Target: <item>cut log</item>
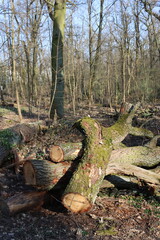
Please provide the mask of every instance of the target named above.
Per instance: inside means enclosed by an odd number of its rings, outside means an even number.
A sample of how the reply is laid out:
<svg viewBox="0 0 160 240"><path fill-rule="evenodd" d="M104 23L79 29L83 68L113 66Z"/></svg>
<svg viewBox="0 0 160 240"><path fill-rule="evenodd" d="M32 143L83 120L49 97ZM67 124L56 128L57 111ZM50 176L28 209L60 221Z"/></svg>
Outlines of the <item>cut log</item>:
<svg viewBox="0 0 160 240"><path fill-rule="evenodd" d="M84 144L84 153L78 168L73 175L66 189L62 198L62 202L66 208L75 213L81 213L90 210L95 201L106 172L111 153L112 150L119 148L120 144L129 133L135 135L153 137L153 133L149 130L138 128L134 128L132 125L132 120L135 112L140 104L138 104L128 112L130 113L121 115L118 121L112 126L108 128L101 127L99 123L94 120L90 118L83 118L76 122L74 126L78 128L82 133L85 133L86 137Z"/></svg>
<svg viewBox="0 0 160 240"><path fill-rule="evenodd" d="M0 131L0 165L1 167L5 160L15 147L16 147L23 143L31 141L41 129L40 124L41 123L34 123L30 124L20 124L16 125L13 127L5 129Z"/></svg>
<svg viewBox="0 0 160 240"><path fill-rule="evenodd" d="M54 163L46 160L29 160L27 161L26 161L23 167L24 172L24 176L26 185L29 185L36 186L36 188L43 190L49 190L53 188L58 182L61 178L65 176L66 172L69 171L72 173L73 173L72 164L72 162L64 162L57 164Z"/></svg>
<svg viewBox="0 0 160 240"><path fill-rule="evenodd" d="M109 162L115 162L123 164L130 164L135 165L141 167L153 167L160 163L160 147L156 146L156 142L158 138L160 138L159 134L158 136L154 136L154 138L144 146L125 147L116 149L111 152L111 156ZM81 142L78 143L71 143L65 144L63 147L63 144L59 146L53 146L53 150L57 151L58 152L56 156L55 156L53 152L53 156L55 160L55 162L58 162L58 158L61 158L61 161L67 161L74 160L78 157L80 157L83 151ZM64 149L66 145L68 149ZM66 155L64 155L64 152L66 152Z"/></svg>
<svg viewBox="0 0 160 240"><path fill-rule="evenodd" d="M100 125L94 120L90 118L85 118L76 123L81 127L87 136L85 145L84 154L78 167L77 171L74 173L72 178L65 191L62 201L65 207L75 213L80 213L88 211L92 206L94 202L99 191L100 186L104 178L107 166L111 152L111 143L108 141L102 142L101 129Z"/></svg>
<svg viewBox="0 0 160 240"><path fill-rule="evenodd" d="M65 176L66 172L70 171L70 176L73 175L74 171L76 167L73 167L73 163L69 162L68 164L56 164L43 160L28 160L24 165L24 173L25 181L26 185L30 185L35 187L40 190L45 190L47 191L56 186L58 189L62 187L66 181L68 181L67 177ZM109 187L113 187L115 186L121 188L128 188L135 185L139 184L139 182L135 177L127 176L116 176L110 175L105 177L105 181L103 181L101 186L100 187L100 188ZM47 184L44 185L43 181L44 179L44 171L45 171L45 176L51 176L53 173L53 167L56 174L54 176L56 180L50 183L50 181L47 181ZM45 161L45 165L48 165L47 169L45 166L45 170L41 167L37 168L36 166L39 166L39 161ZM42 182L36 181L36 179L40 178L35 175L37 174L42 176L41 181ZM113 167L111 172L110 173L111 169L109 171L107 166L107 171L106 173L107 175L111 173L113 174ZM34 166L35 166L36 170L36 172L34 168L33 170ZM60 183L59 186L55 184ZM116 175L116 170L115 173ZM62 180L63 177L63 182Z"/></svg>
<svg viewBox="0 0 160 240"><path fill-rule="evenodd" d="M136 188L139 186L143 186L141 180L146 182L149 185L153 185L156 187L160 180L156 181L155 182L155 178L158 179L158 174L155 174L147 170L136 168L136 172L132 167L132 165L129 165L129 167L124 167L122 163L122 165L117 163L109 163L106 171L106 175L105 179L100 186L100 188L112 188L114 187L122 189L123 188ZM45 168L46 173L45 173L47 176L53 174L52 170L54 165L54 170L56 173L56 181L53 183L48 182L45 186L40 181L38 187L35 179L37 178L33 176L37 173L33 170L33 164L32 160L29 160L24 166L24 172L28 173L24 175L26 184L29 185L33 186L40 190L45 190L47 191L54 187L54 189L62 189L66 183L73 174L75 170L75 167L71 166L71 161L68 165L64 164L55 164L51 163L51 167L49 167L48 161L45 161L45 164L48 164L48 168ZM38 171L38 175L42 174L42 182L44 178L43 176L44 172L43 168L39 168ZM44 161L42 160L34 160L34 166L35 166L39 165L39 161ZM70 171L70 176L65 176L66 172ZM59 170L59 166L61 170L60 172ZM128 169L132 169L129 172ZM152 184L151 180L153 180Z"/></svg>
<svg viewBox="0 0 160 240"><path fill-rule="evenodd" d="M82 156L83 152L82 143L80 142L78 143L65 143L60 145L53 145L50 149L50 159L54 162L69 161L73 160L78 157L80 158Z"/></svg>
<svg viewBox="0 0 160 240"><path fill-rule="evenodd" d="M12 215L17 213L26 211L35 209L39 209L43 204L44 202L44 198L46 193L45 191L41 192L34 191L34 192L21 193L14 196L8 199L6 202L8 206L10 214Z"/></svg>
<svg viewBox="0 0 160 240"><path fill-rule="evenodd" d="M118 163L118 170L120 165L125 166L126 164L131 166L134 165L141 167L153 167L160 163L160 147L148 148L150 147L144 146L138 146L136 147L126 147L121 149L113 150L110 157L109 161L109 165L107 167L107 171L109 171L109 166L114 163L117 165ZM59 182L62 177L64 177L65 172L70 168L70 170L71 172L71 164L73 163L61 164L53 164L50 162L46 161L45 164L49 166L46 168L45 166L45 174L43 168L36 168L36 172L34 169L33 171L33 166L39 165L39 160L34 160L34 162L28 160L24 166L24 168L25 182L28 184L36 187L37 182L35 178L41 178L35 175L37 174L43 176L44 173L46 177L47 176L51 176L53 173L53 167L55 174L56 182ZM120 188L130 186L141 183L136 180L136 177L141 180L144 180L143 175L141 177L139 173L137 176L134 170L134 177L116 176L117 172L116 173L116 169L114 174L112 170L112 172L115 176L108 176L107 179L115 183L116 186ZM50 180L44 187L43 178L42 176L41 179L41 183L39 183L38 188L39 189L47 190L55 186L54 184L50 184ZM126 182L123 178L127 178ZM82 145L79 142L79 146ZM70 155L68 159L71 159ZM23 164L26 161L22 161ZM110 173L106 173L107 176ZM132 184L128 182L133 182L133 184ZM128 174L127 171L126 174ZM37 163L35 162L38 161Z"/></svg>

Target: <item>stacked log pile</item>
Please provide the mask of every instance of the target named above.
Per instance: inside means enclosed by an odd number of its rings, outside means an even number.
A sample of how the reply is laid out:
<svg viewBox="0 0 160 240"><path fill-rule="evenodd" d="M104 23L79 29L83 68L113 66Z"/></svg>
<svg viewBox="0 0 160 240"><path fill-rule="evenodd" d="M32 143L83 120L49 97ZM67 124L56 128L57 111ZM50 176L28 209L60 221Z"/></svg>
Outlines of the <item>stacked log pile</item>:
<svg viewBox="0 0 160 240"><path fill-rule="evenodd" d="M66 208L75 213L81 213L89 211L93 206L99 191L104 182L104 178L107 176L118 175L119 179L123 175L131 176L135 179L137 184L144 182L148 185L155 188L160 186L160 174L144 168L149 168L157 166L160 162L160 147L156 146L157 140L160 136L153 136L152 132L146 129L134 127L132 125L132 120L139 104L135 106L128 109L124 108L117 122L113 126L106 128L102 126L95 120L89 117L82 118L75 123L74 127L80 130L85 136L83 143L68 143L60 145L52 146L50 150L50 160L39 160L35 159L27 160L24 165L24 176L26 184L36 187L42 193L42 199L46 192L56 187L58 183L68 182L62 197L62 203ZM131 147L127 147L122 144L122 142L128 134L139 136L147 136L151 141L144 146ZM121 185L121 181L116 183Z"/></svg>

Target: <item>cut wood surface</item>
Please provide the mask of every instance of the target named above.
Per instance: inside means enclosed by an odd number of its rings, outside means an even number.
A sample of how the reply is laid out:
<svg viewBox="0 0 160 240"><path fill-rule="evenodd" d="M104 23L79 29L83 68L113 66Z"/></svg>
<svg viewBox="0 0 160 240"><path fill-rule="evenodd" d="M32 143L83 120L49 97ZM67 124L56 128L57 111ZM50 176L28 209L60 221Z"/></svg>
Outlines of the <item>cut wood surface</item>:
<svg viewBox="0 0 160 240"><path fill-rule="evenodd" d="M57 164L54 163L46 160L29 160L27 161L26 161L23 167L24 172L24 176L26 185L30 185L35 186L39 189L44 190L48 190L52 189L65 174L71 167L72 162L65 162Z"/></svg>
<svg viewBox="0 0 160 240"><path fill-rule="evenodd" d="M13 214L26 211L40 208L43 204L44 202L44 198L46 193L45 191L41 192L34 191L34 192L21 193L13 196L6 201L7 204L9 209L10 214L13 215Z"/></svg>
<svg viewBox="0 0 160 240"><path fill-rule="evenodd" d="M82 144L81 142L77 143L64 143L60 145L53 145L50 149L50 159L54 162L69 161L73 160L78 157L81 157L83 153Z"/></svg>

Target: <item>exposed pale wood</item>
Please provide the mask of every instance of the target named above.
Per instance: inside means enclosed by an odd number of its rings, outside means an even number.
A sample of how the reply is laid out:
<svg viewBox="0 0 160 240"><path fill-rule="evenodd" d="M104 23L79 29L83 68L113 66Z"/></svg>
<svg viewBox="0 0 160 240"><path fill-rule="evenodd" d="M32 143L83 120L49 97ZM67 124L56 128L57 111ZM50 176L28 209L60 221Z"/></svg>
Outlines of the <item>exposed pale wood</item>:
<svg viewBox="0 0 160 240"><path fill-rule="evenodd" d="M90 210L92 206L90 202L90 201L87 200L87 198L80 194L74 193L69 193L65 195L62 200L65 207L75 213L81 213L86 212Z"/></svg>
<svg viewBox="0 0 160 240"><path fill-rule="evenodd" d="M56 145L53 145L50 149L49 155L51 160L54 162L61 162L63 160L64 156L63 150L60 146Z"/></svg>
<svg viewBox="0 0 160 240"><path fill-rule="evenodd" d="M132 165L121 165L118 163L112 163L108 164L108 167L106 171L106 175L119 174L123 174L137 177L138 179L143 180L147 183L153 185L160 185L160 175L148 170L143 169L139 167Z"/></svg>
<svg viewBox="0 0 160 240"><path fill-rule="evenodd" d="M65 173L70 170L72 174L73 170L71 167L72 163L73 162L65 162L57 164L54 163L46 160L29 160L27 161L26 161L23 167L24 172L24 176L26 185L30 185L35 186L39 189L44 190L49 190L53 188L58 182L63 176L64 178Z"/></svg>
<svg viewBox="0 0 160 240"><path fill-rule="evenodd" d="M50 149L50 159L54 162L69 161L73 160L78 157L81 157L83 153L82 143L80 142L78 143L66 143L59 145L53 145Z"/></svg>

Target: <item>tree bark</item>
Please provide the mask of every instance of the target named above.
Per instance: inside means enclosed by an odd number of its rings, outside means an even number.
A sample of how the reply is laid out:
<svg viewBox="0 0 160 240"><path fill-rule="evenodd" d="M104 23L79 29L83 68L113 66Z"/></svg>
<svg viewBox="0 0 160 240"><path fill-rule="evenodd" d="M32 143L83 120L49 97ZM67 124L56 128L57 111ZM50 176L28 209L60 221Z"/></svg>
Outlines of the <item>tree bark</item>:
<svg viewBox="0 0 160 240"><path fill-rule="evenodd" d="M114 162L109 164L106 173L107 175L116 174L123 174L128 175L135 176L139 179L143 180L150 185L154 186L156 187L157 185L160 186L160 175L151 171L145 169L132 165L128 164L122 165L118 163Z"/></svg>
<svg viewBox="0 0 160 240"><path fill-rule="evenodd" d="M53 26L52 47L51 55L52 75L52 83L51 96L50 117L52 119L54 119L55 113L57 113L58 117L61 118L64 116L64 85L63 64L63 52L64 32L65 21L66 9L66 0L57 0L55 1L54 10L54 14L50 12L50 16L51 18L54 22Z"/></svg>
<svg viewBox="0 0 160 240"><path fill-rule="evenodd" d="M85 212L89 210L94 202L99 191L100 186L104 178L107 166L111 152L111 142L108 141L102 142L102 137L101 133L102 131L101 127L97 122L90 118L84 118L76 123L77 127L84 130L86 135L84 154L78 167L66 189L62 200L65 207L72 211L72 212L79 213Z"/></svg>
<svg viewBox="0 0 160 240"><path fill-rule="evenodd" d="M117 162L123 164L130 164L135 165L141 167L153 167L158 164L159 164L160 160L160 147L156 146L157 139L160 138L160 135L156 135L147 145L143 146L125 147L125 145L121 148L116 149L112 151L111 156L109 162ZM50 157L53 162L70 161L77 160L75 159L81 157L84 151L83 146L84 145L80 142L76 143L67 143L59 145L53 145L50 150Z"/></svg>
<svg viewBox="0 0 160 240"><path fill-rule="evenodd" d="M39 123L34 123L32 124L20 124L13 126L13 127L2 130L0 130L0 165L1 167L5 160L12 151L16 147L22 144L23 143L31 141L36 135L39 131L40 131L41 127Z"/></svg>
<svg viewBox="0 0 160 240"><path fill-rule="evenodd" d="M8 206L10 215L13 215L17 213L26 211L35 209L39 209L43 204L44 202L44 198L46 193L45 191L41 192L34 191L34 192L21 193L14 196L13 196L6 201L7 205Z"/></svg>
<svg viewBox="0 0 160 240"><path fill-rule="evenodd" d="M68 162L56 164L52 162L45 160L29 160L25 162L23 169L24 169L24 173L25 183L28 185L36 186L36 188L43 190L49 190L53 188L59 181L62 177L64 177L64 181L67 181L67 176L65 179L65 175L66 173L70 173L72 174L74 172L72 164L72 162Z"/></svg>

